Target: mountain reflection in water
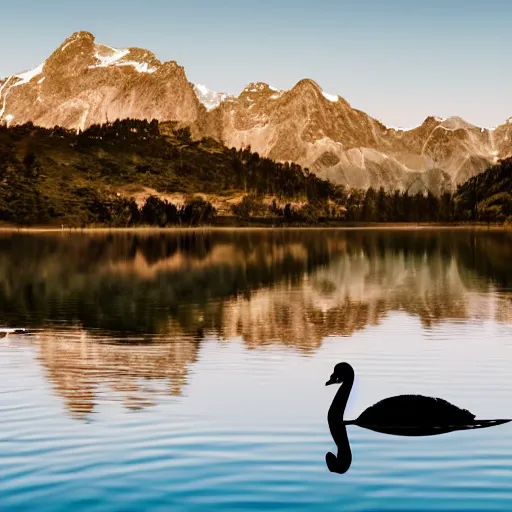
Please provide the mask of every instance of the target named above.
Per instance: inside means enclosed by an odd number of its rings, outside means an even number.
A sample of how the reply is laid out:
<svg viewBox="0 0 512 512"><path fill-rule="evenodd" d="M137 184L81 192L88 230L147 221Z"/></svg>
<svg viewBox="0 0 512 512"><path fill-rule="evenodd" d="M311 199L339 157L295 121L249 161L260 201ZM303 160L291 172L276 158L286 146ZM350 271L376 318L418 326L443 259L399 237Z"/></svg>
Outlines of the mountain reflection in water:
<svg viewBox="0 0 512 512"><path fill-rule="evenodd" d="M35 328L36 332L25 341L37 345L40 360L53 387L74 416L85 417L95 409L97 389L101 386L122 395L125 406L136 410L154 404L160 394L179 395L190 368L197 359L204 338L211 335L226 340L241 337L247 349L276 344L308 354L318 349L327 336L347 336L382 321L389 313L401 311L419 318L425 329L445 321L487 319L512 324L512 234L504 232L475 232L468 230L324 230L249 231L195 231L158 233L7 235L0 237L0 310L7 326Z"/></svg>

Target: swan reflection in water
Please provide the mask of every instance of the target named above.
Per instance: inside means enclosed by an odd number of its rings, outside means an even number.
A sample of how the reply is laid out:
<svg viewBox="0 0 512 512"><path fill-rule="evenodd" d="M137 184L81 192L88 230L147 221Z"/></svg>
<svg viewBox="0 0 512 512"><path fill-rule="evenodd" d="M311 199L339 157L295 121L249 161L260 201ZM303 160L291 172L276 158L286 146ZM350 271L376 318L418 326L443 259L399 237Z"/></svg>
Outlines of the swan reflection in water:
<svg viewBox="0 0 512 512"><path fill-rule="evenodd" d="M458 407L442 399L416 395L403 395L387 398L371 406L361 413L357 419L349 421L344 420L344 413L354 380L354 370L350 364L343 362L336 365L332 374L326 385L341 384L328 411L328 422L332 437L338 448L337 456L330 452L326 454L326 462L330 471L343 474L349 470L352 460L352 456L346 429L346 425L354 425L381 433L402 436L433 436L461 430L485 428L507 423L510 419L484 420L476 420L474 415L469 411Z"/></svg>

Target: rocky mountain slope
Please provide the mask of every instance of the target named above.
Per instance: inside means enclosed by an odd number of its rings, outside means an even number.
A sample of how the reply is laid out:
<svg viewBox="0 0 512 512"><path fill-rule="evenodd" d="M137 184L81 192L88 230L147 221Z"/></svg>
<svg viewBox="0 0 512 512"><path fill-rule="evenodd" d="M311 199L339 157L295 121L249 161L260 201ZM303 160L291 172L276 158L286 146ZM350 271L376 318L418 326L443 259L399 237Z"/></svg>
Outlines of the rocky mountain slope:
<svg viewBox="0 0 512 512"><path fill-rule="evenodd" d="M173 61L162 63L149 51L137 48L116 49L97 42L91 33L79 32L72 35L43 63L35 69L0 80L0 120L9 125L30 122L47 127L58 125L71 129L82 130L93 124L126 117L143 119L174 120L191 125L195 136L210 135L230 147L239 148L250 145L252 150L276 160L295 162L334 182L362 188L377 187L408 189L412 192L427 188L435 192L452 189L498 160L512 155L512 124L508 122L492 130L476 127L457 117L445 119L429 117L417 128L407 131L389 128L365 113L354 108L343 98L325 93L312 79L301 80L289 91L278 90L264 83L250 83L237 97L211 91L204 86L191 84L187 79L183 68Z"/></svg>
<svg viewBox="0 0 512 512"><path fill-rule="evenodd" d="M173 61L162 63L149 51L137 48L116 49L96 42L92 33L79 32L66 39L48 59L33 70L8 77L0 83L0 116L8 124L20 124L29 121L44 127L62 126L66 128L83 130L92 124L102 123L120 118L156 119L162 120L177 119L189 124L195 121L199 111L207 112L198 99L191 84L187 81L184 70Z"/></svg>
<svg viewBox="0 0 512 512"><path fill-rule="evenodd" d="M349 105L343 98L326 94L313 80L302 80L289 91L277 91L263 83L249 84L238 97L227 99L209 113L209 124L202 130L231 146L239 147L250 144L253 150L277 160L292 160L335 182L363 188L373 187L410 188L414 192L426 186L435 191L447 190L485 169L500 158L508 157L511 152L512 125L507 123L493 130L476 127L457 117L446 119L429 117L417 128L407 131L392 129Z"/></svg>

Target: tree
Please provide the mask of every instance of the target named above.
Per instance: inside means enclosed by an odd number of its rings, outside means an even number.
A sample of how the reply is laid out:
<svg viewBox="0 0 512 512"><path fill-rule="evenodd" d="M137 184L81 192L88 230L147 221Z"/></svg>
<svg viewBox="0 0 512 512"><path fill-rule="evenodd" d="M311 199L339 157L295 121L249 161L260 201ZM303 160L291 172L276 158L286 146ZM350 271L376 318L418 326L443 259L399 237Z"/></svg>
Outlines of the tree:
<svg viewBox="0 0 512 512"><path fill-rule="evenodd" d="M453 220L454 214L452 196L449 192L444 192L441 197L439 203L439 220L443 222L448 222Z"/></svg>
<svg viewBox="0 0 512 512"><path fill-rule="evenodd" d="M30 151L24 156L23 163L25 170L25 172L27 176L33 176L37 175L37 157L35 153L36 152Z"/></svg>
<svg viewBox="0 0 512 512"><path fill-rule="evenodd" d="M191 226L200 225L198 224L211 222L215 217L217 213L212 204L199 197L196 197L187 201L181 211L180 216L183 222Z"/></svg>
<svg viewBox="0 0 512 512"><path fill-rule="evenodd" d="M232 206L232 210L235 215L241 218L246 219L254 215L259 205L256 195L245 195L239 203Z"/></svg>
<svg viewBox="0 0 512 512"><path fill-rule="evenodd" d="M179 221L179 213L177 208L175 204L169 203L165 200L165 212L166 220L167 224L177 224Z"/></svg>
<svg viewBox="0 0 512 512"><path fill-rule="evenodd" d="M140 223L141 219L141 214L137 204L132 198L129 203L130 217L130 225L137 225Z"/></svg>
<svg viewBox="0 0 512 512"><path fill-rule="evenodd" d="M176 131L176 137L178 141L184 144L188 144L191 142L192 138L191 131L189 127L187 126L188 127L181 128Z"/></svg>
<svg viewBox="0 0 512 512"><path fill-rule="evenodd" d="M390 216L391 220L397 222L402 221L404 217L403 208L403 196L399 190L395 190L391 198Z"/></svg>
<svg viewBox="0 0 512 512"><path fill-rule="evenodd" d="M155 196L149 196L146 200L141 210L141 219L143 223L151 225L165 226L167 218L166 217L166 205L164 201Z"/></svg>
<svg viewBox="0 0 512 512"><path fill-rule="evenodd" d="M371 186L365 193L362 212L362 216L364 221L376 221L376 199L377 199L375 190Z"/></svg>
<svg viewBox="0 0 512 512"><path fill-rule="evenodd" d="M376 210L375 215L377 220L381 222L385 222L389 220L389 214L388 197L383 187L380 188L377 194L376 201Z"/></svg>
<svg viewBox="0 0 512 512"><path fill-rule="evenodd" d="M319 217L318 212L314 206L310 204L304 204L299 210L297 215L299 219L307 223L316 223Z"/></svg>
<svg viewBox="0 0 512 512"><path fill-rule="evenodd" d="M347 198L346 206L347 210L346 215L347 220L354 221L360 221L361 219L364 199L364 192L361 190L352 190Z"/></svg>

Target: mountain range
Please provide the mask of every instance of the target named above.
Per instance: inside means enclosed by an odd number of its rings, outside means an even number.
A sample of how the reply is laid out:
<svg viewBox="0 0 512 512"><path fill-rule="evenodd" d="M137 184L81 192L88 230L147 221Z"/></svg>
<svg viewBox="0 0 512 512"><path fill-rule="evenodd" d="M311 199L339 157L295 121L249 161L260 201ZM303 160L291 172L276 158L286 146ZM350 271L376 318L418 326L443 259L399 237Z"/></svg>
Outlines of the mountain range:
<svg viewBox="0 0 512 512"><path fill-rule="evenodd" d="M251 83L237 96L211 91L203 85L189 83L183 68L174 61L161 63L150 51L139 48L116 48L97 42L90 32L77 32L67 39L41 64L34 69L0 79L0 121L10 126L30 122L43 127L59 126L79 131L92 125L123 118L171 120L190 127L195 137L211 137L230 147L240 148L249 146L261 155L280 161L295 162L336 183L358 188L379 187L416 191L425 187L436 193L450 190L499 160L512 156L512 119L493 129L477 127L458 117L447 118L427 117L419 127L405 131L391 128L352 106L340 96L328 94L312 79L303 79L289 90L279 90L263 82Z"/></svg>

